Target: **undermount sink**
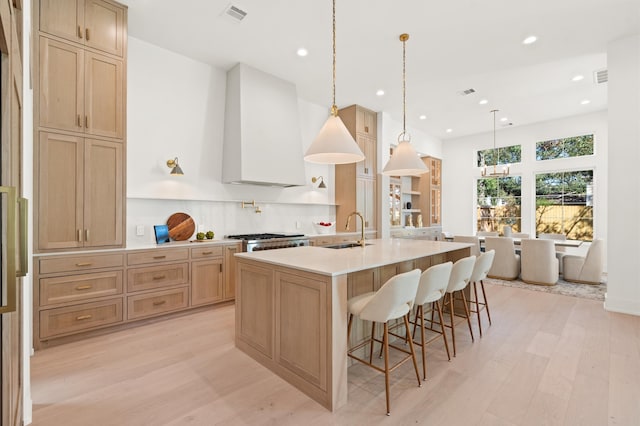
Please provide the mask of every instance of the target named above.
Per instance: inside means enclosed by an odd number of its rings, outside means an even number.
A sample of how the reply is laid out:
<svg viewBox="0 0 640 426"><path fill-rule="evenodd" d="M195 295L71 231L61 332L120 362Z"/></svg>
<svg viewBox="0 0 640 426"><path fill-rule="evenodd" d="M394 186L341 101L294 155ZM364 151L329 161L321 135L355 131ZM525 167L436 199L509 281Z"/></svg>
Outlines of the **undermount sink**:
<svg viewBox="0 0 640 426"><path fill-rule="evenodd" d="M357 247L361 247L361 243L357 243L353 242L355 243L345 243L333 245L324 246L325 248L338 249L350 248ZM365 246L370 245L372 245L368 243L365 243Z"/></svg>

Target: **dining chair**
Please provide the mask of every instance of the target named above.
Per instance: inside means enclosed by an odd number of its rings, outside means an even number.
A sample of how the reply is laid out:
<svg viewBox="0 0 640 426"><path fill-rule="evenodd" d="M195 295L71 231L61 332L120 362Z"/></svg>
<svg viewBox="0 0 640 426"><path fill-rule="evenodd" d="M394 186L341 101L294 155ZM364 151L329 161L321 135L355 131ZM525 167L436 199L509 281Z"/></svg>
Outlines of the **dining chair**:
<svg viewBox="0 0 640 426"><path fill-rule="evenodd" d="M591 243L586 256L568 255L563 256L564 274L563 276L564 280L577 283L590 284L596 285L602 283L603 261L603 240L597 239Z"/></svg>
<svg viewBox="0 0 640 426"><path fill-rule="evenodd" d="M421 384L418 370L413 342L409 328L408 315L414 304L419 284L421 273L420 269L413 270L393 276L377 292L371 292L356 296L348 300L347 308L349 313L347 342L349 343L354 316L363 320L372 322L372 332L370 338L351 348L346 352L349 357L369 366L385 375L386 410L390 416L389 373L408 360L412 358L419 388ZM389 343L389 321L401 318L404 320L406 338L408 342L410 350ZM373 364L373 347L375 341L381 343L384 349L384 369ZM407 354L401 359L393 366L389 368L389 347ZM369 361L363 359L352 353L369 344ZM381 341L375 337L375 327L377 323L383 324L383 336Z"/></svg>
<svg viewBox="0 0 640 426"><path fill-rule="evenodd" d="M490 231L477 231L476 234L478 236L487 236L496 237L500 234L498 232Z"/></svg>
<svg viewBox="0 0 640 426"><path fill-rule="evenodd" d="M470 254L472 255L479 256L481 252L479 237L475 236L461 236L457 235L453 237L453 242L470 243L474 245L471 247Z"/></svg>
<svg viewBox="0 0 640 426"><path fill-rule="evenodd" d="M416 312L413 324L413 338L415 344L421 346L422 352L423 380L426 380L426 345L441 336L443 339L449 361L451 358L445 331L444 321L440 301L446 293L453 266L453 262L448 262L432 266L426 270L421 274L418 288L415 300ZM431 318L429 327L425 326L424 307L430 304ZM438 334L427 341L425 337L425 330L429 330ZM415 341L416 326L420 326L420 342ZM437 310L438 316L438 322L434 322L434 314ZM439 325L439 330L434 328L434 324Z"/></svg>
<svg viewBox="0 0 640 426"><path fill-rule="evenodd" d="M530 236L530 234L526 233L512 233L511 236L513 238L521 238L521 239L525 238L529 238Z"/></svg>
<svg viewBox="0 0 640 426"><path fill-rule="evenodd" d="M471 313L476 313L477 317L480 337L482 335L481 308L486 310L489 324L492 325L488 301L484 285L484 279L487 278L488 273L493 263L495 255L495 250L490 250L484 252L477 258L470 278L473 294L472 306L475 305L475 309L470 310ZM482 301L480 301L477 287L479 283L482 294Z"/></svg>
<svg viewBox="0 0 640 426"><path fill-rule="evenodd" d="M545 285L555 285L559 277L559 268L555 250L555 245L552 240L536 239L522 239L520 244L521 246L521 254L522 264L521 275L522 281L530 284Z"/></svg>
<svg viewBox="0 0 640 426"><path fill-rule="evenodd" d="M447 287L444 305L448 307L450 315L450 324L444 325L451 329L453 348L453 355L456 356L455 322L454 319L455 315L462 316L455 313L455 304L456 294L462 300L464 315L468 325L472 341L474 341L473 331L471 326L468 302L464 292L465 288L468 286L473 269L476 260L476 256L471 256L460 259L454 263Z"/></svg>
<svg viewBox="0 0 640 426"><path fill-rule="evenodd" d="M556 245L555 249L556 253L556 257L559 263L559 272L562 276L564 273L563 257L566 252L566 247ZM567 239L565 234L553 233L540 233L538 236L539 239L545 239L558 240L563 241Z"/></svg>
<svg viewBox="0 0 640 426"><path fill-rule="evenodd" d="M496 278L506 280L512 280L517 279L520 273L520 256L516 253L513 239L509 237L485 237L485 251L495 250L495 255L494 260L488 274L488 278Z"/></svg>

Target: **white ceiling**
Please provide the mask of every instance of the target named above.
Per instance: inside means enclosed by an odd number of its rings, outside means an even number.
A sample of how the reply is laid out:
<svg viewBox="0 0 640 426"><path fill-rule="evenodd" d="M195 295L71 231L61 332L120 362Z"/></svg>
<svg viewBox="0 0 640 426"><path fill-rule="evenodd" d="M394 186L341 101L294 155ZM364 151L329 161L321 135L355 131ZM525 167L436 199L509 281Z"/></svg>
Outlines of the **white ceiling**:
<svg viewBox="0 0 640 426"><path fill-rule="evenodd" d="M409 125L443 139L490 131L493 126L490 110L499 108L498 118L507 117L514 126L607 109L607 84L594 84L593 71L606 68L606 43L640 32L640 0L452 0L446 1L408 0L337 0L337 105L341 107L356 103L377 111L385 111L398 121L402 121L402 44L397 37L404 32L411 34L407 46L407 121ZM129 8L129 35L223 69L242 62L295 83L300 97L329 108L331 104L331 0L122 0ZM249 13L241 23L232 22L222 13L230 3ZM531 33L539 38L532 46L520 42ZM299 46L309 49L309 56L302 58L295 54ZM476 94L462 97L458 92L470 88L476 89ZM585 79L576 83L571 80L575 74L583 74ZM382 98L375 95L378 88L387 92ZM490 101L485 105L477 104L482 97ZM580 103L586 99L592 101L585 106ZM417 119L424 113L426 120Z"/></svg>

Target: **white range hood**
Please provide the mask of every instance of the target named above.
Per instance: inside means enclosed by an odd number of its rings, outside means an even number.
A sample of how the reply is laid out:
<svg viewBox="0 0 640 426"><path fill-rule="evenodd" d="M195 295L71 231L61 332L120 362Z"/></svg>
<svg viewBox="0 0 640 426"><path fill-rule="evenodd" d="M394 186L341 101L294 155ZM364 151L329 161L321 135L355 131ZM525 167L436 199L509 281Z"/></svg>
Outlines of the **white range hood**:
<svg viewBox="0 0 640 426"><path fill-rule="evenodd" d="M238 183L284 187L305 185L305 175L296 85L243 64L238 64L227 72L226 99L223 152L224 160L222 174L224 183Z"/></svg>

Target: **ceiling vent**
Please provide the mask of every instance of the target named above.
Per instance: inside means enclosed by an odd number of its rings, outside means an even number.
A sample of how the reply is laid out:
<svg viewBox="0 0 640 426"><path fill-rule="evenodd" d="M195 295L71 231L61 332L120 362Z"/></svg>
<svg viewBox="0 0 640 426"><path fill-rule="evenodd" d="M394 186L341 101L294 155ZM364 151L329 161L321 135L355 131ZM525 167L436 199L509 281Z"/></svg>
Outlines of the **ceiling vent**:
<svg viewBox="0 0 640 426"><path fill-rule="evenodd" d="M608 71L607 69L604 69L600 70L594 71L594 81L596 84L600 84L608 82Z"/></svg>
<svg viewBox="0 0 640 426"><path fill-rule="evenodd" d="M231 21L239 23L247 16L247 12L239 7L232 4L229 4L223 13L223 16L230 18Z"/></svg>
<svg viewBox="0 0 640 426"><path fill-rule="evenodd" d="M475 89L471 88L460 91L459 94L462 96L466 96L475 93Z"/></svg>

